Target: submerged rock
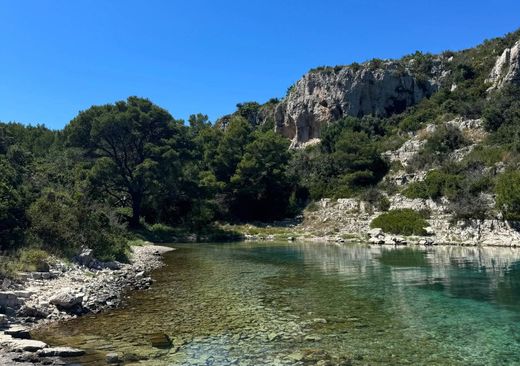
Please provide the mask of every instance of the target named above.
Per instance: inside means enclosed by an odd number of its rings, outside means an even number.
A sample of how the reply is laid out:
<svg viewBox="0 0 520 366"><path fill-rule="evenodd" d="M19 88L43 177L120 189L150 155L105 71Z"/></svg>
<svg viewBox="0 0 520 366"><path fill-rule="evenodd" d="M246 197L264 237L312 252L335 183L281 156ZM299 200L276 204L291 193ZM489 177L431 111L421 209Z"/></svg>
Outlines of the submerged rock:
<svg viewBox="0 0 520 366"><path fill-rule="evenodd" d="M168 335L167 335L163 333L156 333L158 334L153 334L150 338L151 343L152 347L159 348L169 348L172 346L172 342Z"/></svg>

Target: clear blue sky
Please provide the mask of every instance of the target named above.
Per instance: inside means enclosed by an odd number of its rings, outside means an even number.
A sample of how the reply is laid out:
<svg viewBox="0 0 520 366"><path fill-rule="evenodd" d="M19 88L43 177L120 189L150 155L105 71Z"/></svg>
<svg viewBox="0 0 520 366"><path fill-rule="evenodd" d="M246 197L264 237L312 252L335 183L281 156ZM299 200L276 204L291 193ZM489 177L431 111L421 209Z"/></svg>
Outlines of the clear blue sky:
<svg viewBox="0 0 520 366"><path fill-rule="evenodd" d="M177 118L187 118L190 114L201 112L209 115L211 120L234 110L237 102L254 100L262 103L272 97L282 97L288 87L311 67L359 62L375 57L392 59L417 50L430 52L471 47L485 39L502 35L520 27L520 1L444 0L439 1L357 0L284 1L152 0L0 0L0 121L17 121L25 123L43 123L52 128L61 128L80 111L94 104L110 103L134 95L146 97L168 110Z"/></svg>

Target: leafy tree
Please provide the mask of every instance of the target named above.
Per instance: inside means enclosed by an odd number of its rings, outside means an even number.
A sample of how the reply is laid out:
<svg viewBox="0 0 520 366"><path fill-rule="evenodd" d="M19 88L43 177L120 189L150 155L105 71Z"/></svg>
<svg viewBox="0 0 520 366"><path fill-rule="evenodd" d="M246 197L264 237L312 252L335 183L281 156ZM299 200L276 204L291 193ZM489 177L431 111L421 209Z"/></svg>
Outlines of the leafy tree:
<svg viewBox="0 0 520 366"><path fill-rule="evenodd" d="M93 184L100 192L109 196L118 204L125 205L129 199L132 209L130 224L133 228L139 226L140 217L143 200L157 187L159 179L175 174L178 168L179 142L183 137L182 122L174 120L168 112L145 99L130 96L126 101L119 101L112 105L94 106L82 112L67 126L65 131L70 145L83 148L87 157L93 159L93 165L90 172L90 178Z"/></svg>
<svg viewBox="0 0 520 366"><path fill-rule="evenodd" d="M233 211L240 219L270 219L283 217L286 213L291 191L291 186L286 172L289 159L289 141L272 131L263 133L256 133L252 142L246 146L245 152L231 180L231 186L233 190L233 200L232 207Z"/></svg>
<svg viewBox="0 0 520 366"><path fill-rule="evenodd" d="M215 175L219 181L228 183L234 174L238 164L242 158L245 151L245 147L252 141L252 128L248 121L242 117L233 116L226 128L221 140L216 150L216 154L213 164Z"/></svg>

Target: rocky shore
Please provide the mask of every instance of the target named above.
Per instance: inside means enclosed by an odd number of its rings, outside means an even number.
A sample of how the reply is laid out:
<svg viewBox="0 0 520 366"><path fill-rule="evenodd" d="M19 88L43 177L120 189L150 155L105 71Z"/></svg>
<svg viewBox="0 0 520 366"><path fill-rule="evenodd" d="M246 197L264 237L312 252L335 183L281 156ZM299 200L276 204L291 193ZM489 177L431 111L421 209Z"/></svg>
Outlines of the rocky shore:
<svg viewBox="0 0 520 366"><path fill-rule="evenodd" d="M157 246L147 242L145 246L133 246L129 263L109 262L101 262L93 258L89 250L84 251L70 264L59 262L52 265L48 272L21 273L16 281L5 279L1 285L0 296L0 365L65 365L67 357L80 356L84 351L65 347L53 348L42 342L31 339L31 330L51 322L65 320L90 313L96 313L120 305L125 290L134 289L147 289L153 281L147 276L148 272L162 266L162 255L174 248Z"/></svg>

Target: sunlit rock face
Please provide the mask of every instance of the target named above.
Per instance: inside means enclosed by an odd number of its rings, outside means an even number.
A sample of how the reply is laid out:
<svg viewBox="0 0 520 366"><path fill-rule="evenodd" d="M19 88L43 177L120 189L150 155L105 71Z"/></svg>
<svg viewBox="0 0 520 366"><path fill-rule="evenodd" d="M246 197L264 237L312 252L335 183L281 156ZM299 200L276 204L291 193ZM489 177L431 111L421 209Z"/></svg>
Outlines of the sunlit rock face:
<svg viewBox="0 0 520 366"><path fill-rule="evenodd" d="M500 89L509 84L520 84L520 41L517 41L514 46L510 48L506 48L503 52L497 59L488 79L486 81L492 84L489 90Z"/></svg>
<svg viewBox="0 0 520 366"><path fill-rule="evenodd" d="M361 65L330 68L323 68L311 71L305 75L294 85L285 99L277 106L274 116L276 130L285 136L293 140L293 147L320 136L320 130L325 124L346 116L362 117L366 115L385 116L402 112L407 108L432 95L440 87L440 81L445 74L442 61L438 59L429 73L429 77L417 76L412 72L413 60L406 63L394 61L382 61L376 64L369 62Z"/></svg>

